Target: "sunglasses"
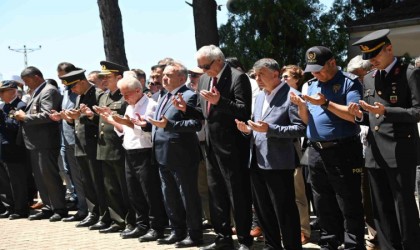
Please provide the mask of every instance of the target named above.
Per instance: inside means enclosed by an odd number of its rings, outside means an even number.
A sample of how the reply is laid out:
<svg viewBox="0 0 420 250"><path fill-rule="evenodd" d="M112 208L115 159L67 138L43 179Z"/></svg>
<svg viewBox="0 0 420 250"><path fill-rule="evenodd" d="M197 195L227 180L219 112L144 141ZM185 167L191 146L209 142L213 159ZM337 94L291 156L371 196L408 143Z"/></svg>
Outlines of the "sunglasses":
<svg viewBox="0 0 420 250"><path fill-rule="evenodd" d="M189 75L190 78L196 78L201 76L201 74L191 73Z"/></svg>
<svg viewBox="0 0 420 250"><path fill-rule="evenodd" d="M202 65L198 65L199 68L205 70L209 70L214 62L216 60L213 60L210 64Z"/></svg>

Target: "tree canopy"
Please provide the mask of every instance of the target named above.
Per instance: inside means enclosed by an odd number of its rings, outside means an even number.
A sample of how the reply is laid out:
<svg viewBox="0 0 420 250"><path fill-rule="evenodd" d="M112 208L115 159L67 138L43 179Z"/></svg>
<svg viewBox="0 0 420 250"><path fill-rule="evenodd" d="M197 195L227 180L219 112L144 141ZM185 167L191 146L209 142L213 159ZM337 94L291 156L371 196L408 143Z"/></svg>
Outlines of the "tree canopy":
<svg viewBox="0 0 420 250"><path fill-rule="evenodd" d="M347 49L349 37L347 29L347 24L354 20L365 17L369 13L380 11L399 0L378 1L374 0L335 0L329 10L317 0L247 0L245 4L243 0L229 0L230 8L235 1L234 13L230 13L227 22L219 28L220 40L220 45L226 56L236 56L248 68L252 67L253 63L260 58L267 57L276 59L280 65L292 64L303 65L305 61L305 53L308 48L318 45L322 45L330 48L336 56L339 65L343 65L347 59Z"/></svg>

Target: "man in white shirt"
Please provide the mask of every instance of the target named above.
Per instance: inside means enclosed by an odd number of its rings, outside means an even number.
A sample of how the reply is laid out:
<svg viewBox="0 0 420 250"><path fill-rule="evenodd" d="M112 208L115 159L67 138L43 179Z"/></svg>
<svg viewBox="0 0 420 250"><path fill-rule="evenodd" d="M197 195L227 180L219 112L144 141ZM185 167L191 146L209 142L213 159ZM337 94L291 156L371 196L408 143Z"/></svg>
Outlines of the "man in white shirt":
<svg viewBox="0 0 420 250"><path fill-rule="evenodd" d="M167 218L163 202L158 168L153 166L151 162L152 157L151 124L146 122L145 117L153 117L156 109L157 103L143 94L141 83L135 78L130 75L128 75L118 81L117 85L121 93L128 104L124 117L121 117L116 114L112 115L113 124L118 135L123 136L123 146L125 150L125 171L127 183L128 193L131 205L136 214L136 227L131 231L121 233L122 239L131 238L137 238L144 235L149 232L153 237L153 231L162 231L167 223Z"/></svg>

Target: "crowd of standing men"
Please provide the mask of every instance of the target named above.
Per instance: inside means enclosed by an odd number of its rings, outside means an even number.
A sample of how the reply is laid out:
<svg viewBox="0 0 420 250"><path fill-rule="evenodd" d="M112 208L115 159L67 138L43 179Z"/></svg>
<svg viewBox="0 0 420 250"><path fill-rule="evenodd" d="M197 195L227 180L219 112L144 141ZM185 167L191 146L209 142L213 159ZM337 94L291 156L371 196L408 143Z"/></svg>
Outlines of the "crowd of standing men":
<svg viewBox="0 0 420 250"><path fill-rule="evenodd" d="M100 61L101 70L92 72L86 77L85 70L68 63L60 63L56 70L65 88L63 94L35 67L26 67L20 75L29 91L26 103L18 96L18 81L6 80L1 82L0 95L4 103L0 105L0 218L60 221L78 221L75 227L84 227L104 233L120 233L122 238L138 238L140 242L154 241L179 248L201 246L201 250L218 249L235 250L232 234L237 233L239 250L253 249L252 225L256 223L262 230L265 242L264 249L300 249L310 239L309 212L306 195L311 196L321 232L319 243L321 249L365 249L372 246L382 249L420 249L419 213L414 198L419 139L417 124L420 120L420 69L402 64L394 55L391 42L387 36L390 30L380 30L367 35L354 44L360 47L363 58L371 63L373 69L367 72L363 66L354 67L351 74L342 71L337 65L331 50L320 45L306 50L306 71L315 77L303 85L303 70L293 64L282 68L275 60L268 58L257 60L252 69L253 80L234 63L228 61L218 47L211 45L202 47L196 54L198 68L189 70L179 62L167 58L152 67L147 89L145 72L107 61ZM58 158L68 167L78 200L76 213L69 216ZM29 202L33 199L31 179L35 181L43 206L39 212L29 215ZM203 247L203 228L212 225L216 236L212 244ZM306 193L301 164L308 165L307 174L311 189ZM373 246L365 245L365 221L371 230ZM164 229L169 226L170 234L164 236ZM371 187L362 189L362 181ZM186 85L189 75L191 83Z"/></svg>

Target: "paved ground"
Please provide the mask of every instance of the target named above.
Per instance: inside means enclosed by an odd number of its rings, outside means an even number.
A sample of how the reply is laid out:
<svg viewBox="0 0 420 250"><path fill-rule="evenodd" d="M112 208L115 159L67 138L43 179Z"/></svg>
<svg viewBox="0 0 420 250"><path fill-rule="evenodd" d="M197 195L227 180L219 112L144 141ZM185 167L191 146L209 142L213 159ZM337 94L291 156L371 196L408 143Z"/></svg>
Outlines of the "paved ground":
<svg viewBox="0 0 420 250"><path fill-rule="evenodd" d="M146 249L155 250L174 249L174 245L165 246L161 246L154 243L139 243L137 239L121 239L119 234L109 234L105 235L83 228L75 228L75 222L56 222L52 223L47 220L35 221L30 221L26 219L15 220L11 221L7 219L0 219L0 249L14 250L17 249L49 249L66 250L87 249L91 250L98 249L102 250L113 249ZM214 236L213 231L209 230L205 232L204 240L206 244L211 243ZM318 249L319 247L311 243L309 243L304 246L305 249ZM255 241L255 250L259 250L263 248L263 243ZM199 249L194 247L188 249Z"/></svg>

